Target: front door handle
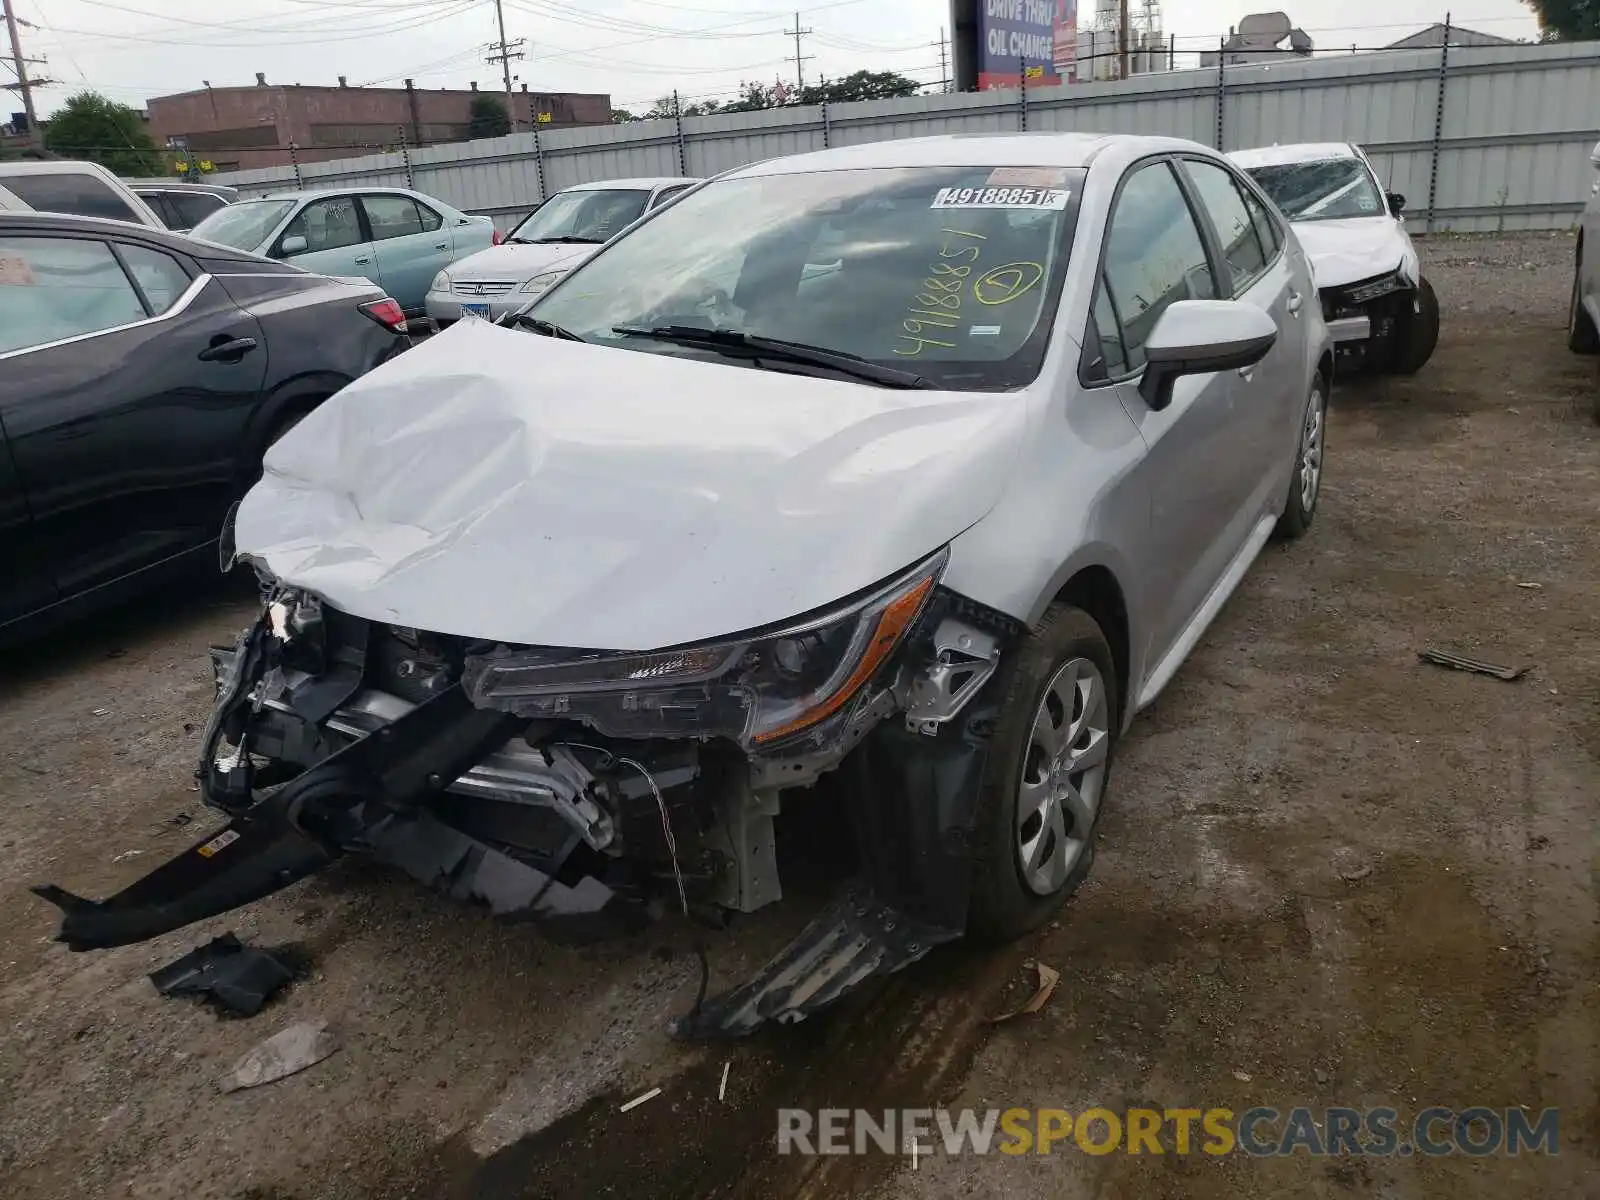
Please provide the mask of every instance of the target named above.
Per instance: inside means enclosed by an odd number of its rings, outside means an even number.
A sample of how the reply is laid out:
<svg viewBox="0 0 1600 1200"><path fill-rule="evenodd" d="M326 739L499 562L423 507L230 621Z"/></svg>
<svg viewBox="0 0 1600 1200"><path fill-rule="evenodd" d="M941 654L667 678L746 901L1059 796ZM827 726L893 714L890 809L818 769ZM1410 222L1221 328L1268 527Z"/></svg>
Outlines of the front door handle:
<svg viewBox="0 0 1600 1200"><path fill-rule="evenodd" d="M358 256L353 260L356 265L370 265L371 261L370 256Z"/></svg>
<svg viewBox="0 0 1600 1200"><path fill-rule="evenodd" d="M450 242L443 242L441 243L436 243L434 249L441 251L448 251L450 247Z"/></svg>
<svg viewBox="0 0 1600 1200"><path fill-rule="evenodd" d="M238 337L218 339L198 354L199 360L205 362L238 362L246 354L256 349L258 345L257 340L251 337Z"/></svg>
<svg viewBox="0 0 1600 1200"><path fill-rule="evenodd" d="M1250 366L1244 367L1238 369L1238 374L1240 378L1247 382L1252 380L1256 370L1255 364Z"/></svg>
<svg viewBox="0 0 1600 1200"><path fill-rule="evenodd" d="M1303 308L1303 298L1301 294L1297 292L1291 292L1287 304L1288 312L1293 316L1298 317Z"/></svg>

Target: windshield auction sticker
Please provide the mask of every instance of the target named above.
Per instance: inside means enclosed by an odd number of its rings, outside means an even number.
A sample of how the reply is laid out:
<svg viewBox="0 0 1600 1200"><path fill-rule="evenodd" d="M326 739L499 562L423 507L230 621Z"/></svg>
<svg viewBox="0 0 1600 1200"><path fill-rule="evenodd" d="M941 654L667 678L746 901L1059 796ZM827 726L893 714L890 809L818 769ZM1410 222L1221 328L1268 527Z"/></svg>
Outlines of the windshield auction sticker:
<svg viewBox="0 0 1600 1200"><path fill-rule="evenodd" d="M930 207L935 210L948 209L1005 209L1009 210L1060 211L1067 207L1070 193L1066 188L1020 187L944 188L936 194Z"/></svg>

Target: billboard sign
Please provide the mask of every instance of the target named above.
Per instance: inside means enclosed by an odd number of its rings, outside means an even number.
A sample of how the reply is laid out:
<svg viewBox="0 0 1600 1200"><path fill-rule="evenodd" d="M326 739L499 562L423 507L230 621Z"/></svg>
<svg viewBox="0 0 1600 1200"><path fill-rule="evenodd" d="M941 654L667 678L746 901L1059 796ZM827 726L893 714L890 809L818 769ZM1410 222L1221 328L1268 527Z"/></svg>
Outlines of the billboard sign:
<svg viewBox="0 0 1600 1200"><path fill-rule="evenodd" d="M1070 65L1076 53L1077 0L981 0L979 36L981 47L978 88L1016 88L1025 75L1029 86L1051 86L1071 78ZM1062 55L1070 71L1065 77L1060 69Z"/></svg>

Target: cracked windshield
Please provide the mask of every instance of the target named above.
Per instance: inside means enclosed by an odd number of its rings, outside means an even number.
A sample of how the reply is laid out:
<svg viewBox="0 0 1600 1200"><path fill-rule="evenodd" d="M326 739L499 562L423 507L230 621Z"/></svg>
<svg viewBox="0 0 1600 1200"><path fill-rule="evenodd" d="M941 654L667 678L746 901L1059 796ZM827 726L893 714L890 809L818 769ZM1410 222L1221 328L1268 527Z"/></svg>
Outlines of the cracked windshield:
<svg viewBox="0 0 1600 1200"><path fill-rule="evenodd" d="M788 174L727 180L694 192L601 253L582 271L537 304L530 315L590 341L657 353L716 358L733 350L694 337L705 330L779 340L905 372L934 386L960 390L1000 390L1022 386L1038 375L1064 276L1082 171L1059 168L930 167Z"/></svg>

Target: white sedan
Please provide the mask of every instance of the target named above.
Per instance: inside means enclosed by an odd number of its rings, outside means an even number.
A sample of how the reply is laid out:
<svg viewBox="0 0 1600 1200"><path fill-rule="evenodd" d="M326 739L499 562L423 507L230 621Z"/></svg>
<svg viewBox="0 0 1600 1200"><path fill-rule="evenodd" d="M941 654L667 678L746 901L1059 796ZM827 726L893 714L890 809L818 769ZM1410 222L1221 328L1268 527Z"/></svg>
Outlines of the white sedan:
<svg viewBox="0 0 1600 1200"><path fill-rule="evenodd" d="M1351 143L1314 143L1235 151L1228 156L1246 170L1287 216L1310 257L1322 305L1343 366L1358 366L1399 374L1414 374L1431 358L1439 336L1439 308L1432 286L1422 274L1419 258L1404 225L1405 197L1385 190L1362 148Z"/></svg>
<svg viewBox="0 0 1600 1200"><path fill-rule="evenodd" d="M916 138L770 160L730 171L630 226L511 322L462 321L342 390L277 444L237 512L232 542L268 582L265 610L233 651L217 650L219 698L199 764L203 797L238 823L224 863L164 873L96 907L60 893L67 942L82 947L136 940L259 898L345 853L369 854L465 898L578 937L635 928L661 907L749 913L783 898L774 816L831 775L852 788L838 842L854 844L863 875L756 978L695 1010L685 1032L728 1033L804 1016L869 976L895 970L958 936L1017 937L1050 918L1089 872L1119 737L1168 684L1271 537L1305 535L1318 506L1333 350L1295 233L1227 159L1194 142L1118 134ZM293 825L293 850L260 836Z"/></svg>

